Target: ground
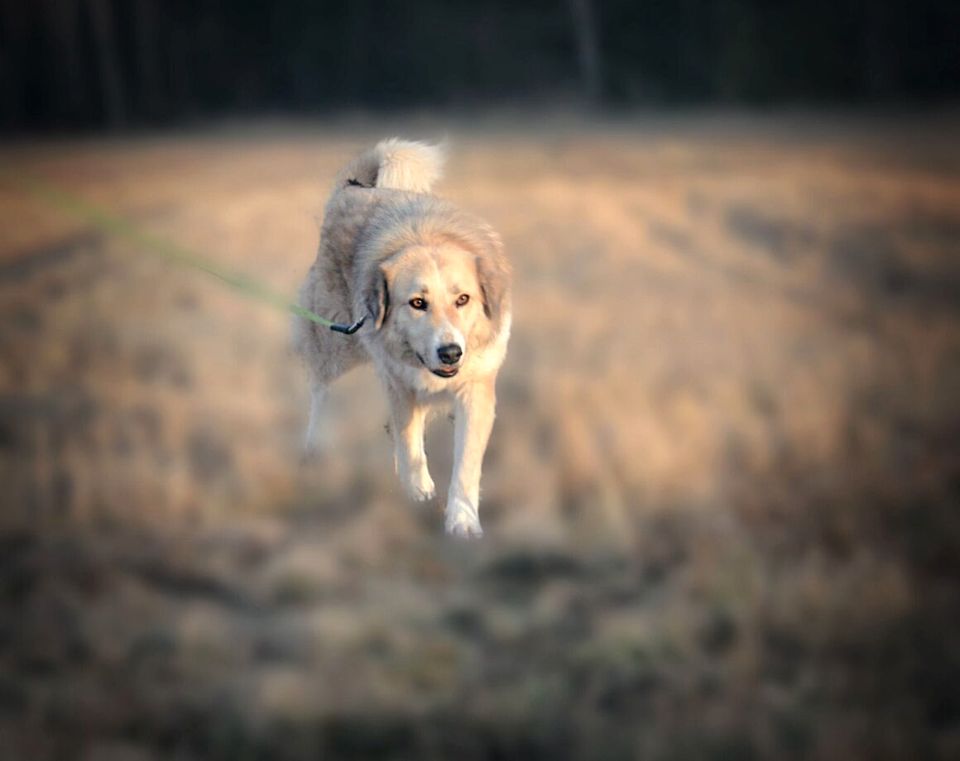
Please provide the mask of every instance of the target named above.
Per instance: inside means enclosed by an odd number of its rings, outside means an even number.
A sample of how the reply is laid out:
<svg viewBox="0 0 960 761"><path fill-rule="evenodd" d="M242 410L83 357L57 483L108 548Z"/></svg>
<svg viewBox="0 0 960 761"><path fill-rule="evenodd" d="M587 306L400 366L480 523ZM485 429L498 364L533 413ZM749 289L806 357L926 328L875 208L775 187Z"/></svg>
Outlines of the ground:
<svg viewBox="0 0 960 761"><path fill-rule="evenodd" d="M211 126L161 134L9 142L0 151L0 754L10 759L572 758L946 758L960 755L960 393L960 124L955 117L684 116L615 119L361 120ZM441 503L409 504L394 476L383 399L372 372L360 369L334 389L330 454L303 466L299 449L308 404L303 371L289 347L289 318L212 280L96 231L25 195L23 177L41 177L292 296L313 258L324 199L338 167L361 147L390 134L428 138L445 132L452 160L439 192L485 217L502 233L516 269L514 339L498 385L498 418L486 460L481 511L487 538L470 546L443 538ZM428 451L441 496L449 479L452 426L441 416L430 431Z"/></svg>

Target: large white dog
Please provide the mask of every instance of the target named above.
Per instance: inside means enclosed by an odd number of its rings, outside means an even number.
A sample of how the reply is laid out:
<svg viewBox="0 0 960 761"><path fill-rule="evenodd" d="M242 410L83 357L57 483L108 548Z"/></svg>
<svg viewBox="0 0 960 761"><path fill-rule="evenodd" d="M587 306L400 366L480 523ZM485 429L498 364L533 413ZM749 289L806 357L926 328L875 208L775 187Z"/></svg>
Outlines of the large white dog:
<svg viewBox="0 0 960 761"><path fill-rule="evenodd" d="M495 379L506 353L511 327L510 270L499 237L487 224L429 193L442 168L443 152L434 146L391 139L360 155L341 172L326 207L318 255L301 290L300 304L322 316L351 323L366 321L355 335L344 335L297 317L294 341L308 368L312 394L306 447L315 448L325 436L322 408L329 383L357 365L372 359L389 396L396 471L409 494L418 501L433 498L435 486L428 470L423 441L425 424L432 407L452 400L455 414L454 468L444 516L447 533L467 538L483 535L478 513L481 466L495 414Z"/></svg>

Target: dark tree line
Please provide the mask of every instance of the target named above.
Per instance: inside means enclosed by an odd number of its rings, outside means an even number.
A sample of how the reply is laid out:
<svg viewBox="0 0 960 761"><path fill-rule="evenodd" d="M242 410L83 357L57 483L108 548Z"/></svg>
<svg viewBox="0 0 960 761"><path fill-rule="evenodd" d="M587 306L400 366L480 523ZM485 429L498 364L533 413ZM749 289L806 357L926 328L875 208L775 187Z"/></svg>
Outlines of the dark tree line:
<svg viewBox="0 0 960 761"><path fill-rule="evenodd" d="M0 118L7 129L116 126L170 122L196 116L273 111L304 112L359 107L459 106L486 102L513 103L578 98L592 105L687 103L861 103L951 99L960 94L960 3L953 0L569 0L337 0L0 0Z"/></svg>

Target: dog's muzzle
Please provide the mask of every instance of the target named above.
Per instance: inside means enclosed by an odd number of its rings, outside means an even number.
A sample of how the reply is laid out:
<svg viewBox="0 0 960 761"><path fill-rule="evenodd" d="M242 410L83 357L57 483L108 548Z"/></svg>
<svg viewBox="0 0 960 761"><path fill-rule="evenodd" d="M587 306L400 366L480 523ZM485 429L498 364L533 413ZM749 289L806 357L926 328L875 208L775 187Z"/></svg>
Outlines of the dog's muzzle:
<svg viewBox="0 0 960 761"><path fill-rule="evenodd" d="M442 378L453 378L459 371L457 364L462 357L463 353L461 347L455 344L448 344L438 348L437 355L442 364L442 366L436 368L427 363L419 353L415 354L423 366L435 375Z"/></svg>

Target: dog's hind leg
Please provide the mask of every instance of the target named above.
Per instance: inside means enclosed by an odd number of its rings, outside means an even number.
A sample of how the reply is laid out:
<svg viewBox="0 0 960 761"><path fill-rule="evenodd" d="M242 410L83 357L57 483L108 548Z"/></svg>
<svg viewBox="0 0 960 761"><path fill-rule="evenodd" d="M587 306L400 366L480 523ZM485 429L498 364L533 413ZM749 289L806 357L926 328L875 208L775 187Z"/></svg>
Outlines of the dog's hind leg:
<svg viewBox="0 0 960 761"><path fill-rule="evenodd" d="M324 404L329 391L326 384L314 382L311 386L309 419L305 436L303 453L304 459L309 459L323 452L330 444L329 422L324 412Z"/></svg>

